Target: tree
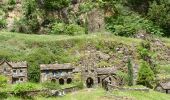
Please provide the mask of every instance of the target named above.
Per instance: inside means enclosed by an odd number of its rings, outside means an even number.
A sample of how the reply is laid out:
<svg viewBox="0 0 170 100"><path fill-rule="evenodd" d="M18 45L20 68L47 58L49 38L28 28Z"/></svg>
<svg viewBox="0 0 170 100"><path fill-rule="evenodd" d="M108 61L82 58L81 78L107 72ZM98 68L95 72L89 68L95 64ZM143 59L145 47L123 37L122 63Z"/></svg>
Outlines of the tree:
<svg viewBox="0 0 170 100"><path fill-rule="evenodd" d="M154 80L154 74L149 65L146 61L142 61L140 67L138 74L137 80L137 84L146 86L150 88L153 88L152 84Z"/></svg>
<svg viewBox="0 0 170 100"><path fill-rule="evenodd" d="M128 59L128 85L131 86L133 85L133 70L132 66L131 61L132 60Z"/></svg>
<svg viewBox="0 0 170 100"><path fill-rule="evenodd" d="M148 18L154 22L154 23L162 28L163 28L164 35L166 36L170 36L169 32L170 34L170 1L168 0L159 0L161 1L157 2L156 1L151 4L148 12Z"/></svg>
<svg viewBox="0 0 170 100"><path fill-rule="evenodd" d="M68 7L71 2L71 0L43 0L43 5L46 10L58 10L63 8Z"/></svg>

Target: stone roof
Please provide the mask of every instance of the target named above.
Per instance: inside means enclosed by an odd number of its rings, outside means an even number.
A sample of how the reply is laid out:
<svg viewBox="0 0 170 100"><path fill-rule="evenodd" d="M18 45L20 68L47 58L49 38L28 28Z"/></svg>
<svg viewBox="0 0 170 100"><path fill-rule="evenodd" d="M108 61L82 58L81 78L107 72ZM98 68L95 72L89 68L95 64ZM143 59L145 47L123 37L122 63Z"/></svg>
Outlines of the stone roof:
<svg viewBox="0 0 170 100"><path fill-rule="evenodd" d="M59 64L55 63L57 64L41 64L40 66L40 70L53 70L66 69L73 69L72 65L69 63L63 64Z"/></svg>
<svg viewBox="0 0 170 100"><path fill-rule="evenodd" d="M170 90L170 81L165 83L160 83L160 85L161 85L163 89L167 89Z"/></svg>
<svg viewBox="0 0 170 100"><path fill-rule="evenodd" d="M113 67L109 67L105 68L97 68L97 73L100 74L114 74L116 71L117 70Z"/></svg>
<svg viewBox="0 0 170 100"><path fill-rule="evenodd" d="M26 61L18 62L8 62L5 60L4 60L0 62L0 66L1 65L5 63L7 63L10 67L15 68L26 68L27 66L27 62Z"/></svg>

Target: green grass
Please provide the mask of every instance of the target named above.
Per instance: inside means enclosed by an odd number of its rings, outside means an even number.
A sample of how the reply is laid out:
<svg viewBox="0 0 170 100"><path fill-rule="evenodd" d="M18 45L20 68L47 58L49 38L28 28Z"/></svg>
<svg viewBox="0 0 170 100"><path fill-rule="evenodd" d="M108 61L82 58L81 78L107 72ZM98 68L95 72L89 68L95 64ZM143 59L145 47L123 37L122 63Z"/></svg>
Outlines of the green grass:
<svg viewBox="0 0 170 100"><path fill-rule="evenodd" d="M100 88L96 88L98 89L85 89L75 92L64 95L66 96L60 97L51 97L47 98L40 96L35 97L35 100L115 100L119 98L121 100L128 100L126 99L122 99L124 98L128 98L134 100L169 100L170 96L170 95L164 93L160 93L152 90L149 91L151 92L147 92L131 91L120 91L116 90L112 92L107 92L104 90ZM14 97L10 97L6 100L21 100L21 99Z"/></svg>
<svg viewBox="0 0 170 100"><path fill-rule="evenodd" d="M165 79L170 78L170 64L166 64L168 65L161 65L160 68L160 73L158 75L159 79Z"/></svg>
<svg viewBox="0 0 170 100"><path fill-rule="evenodd" d="M74 52L76 51L80 51L80 52L88 46L95 47L98 49L109 52L113 47L118 45L119 44L127 45L131 46L132 44L139 45L139 43L143 40L138 39L122 37L107 34L107 35L102 34L92 35L94 34L86 35L73 36L63 35L41 35L16 33L0 31L0 59L6 58L11 61L20 61L25 60L29 62L28 60L29 55L33 55L37 54L46 56L46 54L50 54L47 56L51 56L53 60L49 59L50 60L46 60L47 62L41 60L36 62L46 63L53 62L56 60L60 63L71 62L76 62L79 58L79 56L75 55ZM39 51L42 50L40 54ZM51 57L47 57L47 59L49 58Z"/></svg>
<svg viewBox="0 0 170 100"><path fill-rule="evenodd" d="M170 96L170 95L164 93L160 93L152 90L149 91L151 92L146 92L132 91L120 92L122 91L115 91L114 90L113 95L118 96L122 96L131 98L135 100L169 100Z"/></svg>

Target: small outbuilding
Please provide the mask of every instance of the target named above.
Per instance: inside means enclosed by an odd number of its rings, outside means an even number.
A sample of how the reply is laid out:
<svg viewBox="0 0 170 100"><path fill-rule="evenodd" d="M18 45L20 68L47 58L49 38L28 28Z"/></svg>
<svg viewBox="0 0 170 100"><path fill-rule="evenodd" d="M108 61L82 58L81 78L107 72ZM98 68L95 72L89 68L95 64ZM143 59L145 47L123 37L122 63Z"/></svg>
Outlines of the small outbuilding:
<svg viewBox="0 0 170 100"><path fill-rule="evenodd" d="M156 88L156 90L164 93L170 94L170 81L168 82L160 83Z"/></svg>

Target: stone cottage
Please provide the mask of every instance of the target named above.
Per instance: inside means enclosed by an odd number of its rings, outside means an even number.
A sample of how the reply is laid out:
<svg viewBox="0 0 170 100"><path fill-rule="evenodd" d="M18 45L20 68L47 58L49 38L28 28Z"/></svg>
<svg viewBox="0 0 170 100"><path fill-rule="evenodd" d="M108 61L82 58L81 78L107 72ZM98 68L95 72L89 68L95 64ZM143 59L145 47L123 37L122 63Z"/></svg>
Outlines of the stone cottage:
<svg viewBox="0 0 170 100"><path fill-rule="evenodd" d="M44 64L40 65L41 74L40 79L41 82L51 81L52 82L57 82L61 85L65 84L65 83L69 84L72 83L73 79L73 69L74 69L70 63L63 64L59 64L58 63L54 64Z"/></svg>
<svg viewBox="0 0 170 100"><path fill-rule="evenodd" d="M88 88L94 87L98 85L105 87L106 85L106 83L111 85L118 85L116 74L115 75L116 69L113 67L103 68L89 67L91 68L87 67L83 67L85 68L82 68L82 78L84 82L84 85Z"/></svg>
<svg viewBox="0 0 170 100"><path fill-rule="evenodd" d="M170 94L170 81L168 82L166 82L158 84L158 87L157 85L156 90L164 93Z"/></svg>
<svg viewBox="0 0 170 100"><path fill-rule="evenodd" d="M24 60L24 62L9 62L5 60L4 60L0 62L0 75L3 75L7 77L8 79L8 83L18 83L27 82L27 64Z"/></svg>

